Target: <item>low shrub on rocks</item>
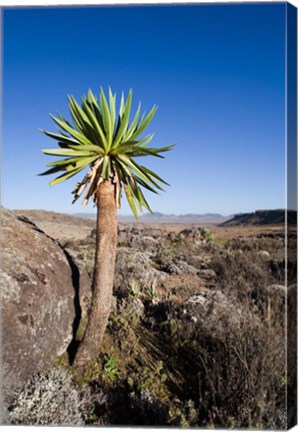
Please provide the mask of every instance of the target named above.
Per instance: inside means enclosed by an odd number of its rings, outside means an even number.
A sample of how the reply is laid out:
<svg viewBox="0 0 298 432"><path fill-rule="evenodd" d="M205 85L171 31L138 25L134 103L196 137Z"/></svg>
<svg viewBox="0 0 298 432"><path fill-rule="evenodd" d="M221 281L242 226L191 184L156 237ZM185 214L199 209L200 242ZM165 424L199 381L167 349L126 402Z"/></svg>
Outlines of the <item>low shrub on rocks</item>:
<svg viewBox="0 0 298 432"><path fill-rule="evenodd" d="M96 400L103 402L104 398L102 393L92 394L88 388L81 389L73 383L71 374L66 370L55 366L48 374L38 374L34 375L30 378L25 386L17 395L9 410L10 419L12 424L33 425L81 426L88 422L88 414Z"/></svg>

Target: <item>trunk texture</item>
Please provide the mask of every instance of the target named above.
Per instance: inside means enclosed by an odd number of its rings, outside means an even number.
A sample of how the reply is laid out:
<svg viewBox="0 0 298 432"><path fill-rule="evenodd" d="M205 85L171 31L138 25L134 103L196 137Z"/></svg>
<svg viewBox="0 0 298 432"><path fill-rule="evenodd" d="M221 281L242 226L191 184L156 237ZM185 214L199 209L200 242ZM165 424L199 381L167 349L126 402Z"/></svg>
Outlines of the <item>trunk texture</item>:
<svg viewBox="0 0 298 432"><path fill-rule="evenodd" d="M97 217L96 249L93 279L91 309L86 331L75 358L75 365L81 365L96 357L104 335L111 309L114 274L116 257L117 237L117 206L115 196L115 185L110 181L104 181L98 186Z"/></svg>

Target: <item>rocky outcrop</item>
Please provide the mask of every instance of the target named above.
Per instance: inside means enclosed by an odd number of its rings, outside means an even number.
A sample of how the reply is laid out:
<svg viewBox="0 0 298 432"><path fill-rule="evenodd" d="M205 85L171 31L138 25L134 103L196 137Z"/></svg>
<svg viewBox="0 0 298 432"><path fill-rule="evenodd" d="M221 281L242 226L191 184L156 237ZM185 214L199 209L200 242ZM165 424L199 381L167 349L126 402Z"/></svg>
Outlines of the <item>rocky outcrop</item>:
<svg viewBox="0 0 298 432"><path fill-rule="evenodd" d="M80 314L80 297L91 288L85 275L80 277L78 268L70 256L59 244L44 233L34 224L27 219L16 216L11 212L2 208L2 268L0 278L1 282L2 312L2 367L4 396L5 402L11 401L16 390L22 387L30 376L37 372L43 372L52 366L54 358L62 354L67 348L73 337L73 331ZM80 279L84 279L85 283L80 283Z"/></svg>
<svg viewBox="0 0 298 432"><path fill-rule="evenodd" d="M177 274L175 275L184 274L188 274L195 275L197 274L197 270L192 266L181 260L178 259L169 264L167 271L171 274Z"/></svg>
<svg viewBox="0 0 298 432"><path fill-rule="evenodd" d="M148 288L153 284L161 281L165 279L164 273L154 268L151 259L151 252L143 252L127 247L119 247L117 253L117 254L114 287L115 291L120 297L125 296L131 291L132 284L136 283L140 290Z"/></svg>

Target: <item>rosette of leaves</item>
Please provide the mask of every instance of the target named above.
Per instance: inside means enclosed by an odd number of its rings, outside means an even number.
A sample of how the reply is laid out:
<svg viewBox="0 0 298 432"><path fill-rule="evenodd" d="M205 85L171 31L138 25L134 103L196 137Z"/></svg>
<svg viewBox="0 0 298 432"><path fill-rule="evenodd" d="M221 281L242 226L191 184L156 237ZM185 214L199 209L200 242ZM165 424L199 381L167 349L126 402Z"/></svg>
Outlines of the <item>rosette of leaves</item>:
<svg viewBox="0 0 298 432"><path fill-rule="evenodd" d="M138 210L146 209L152 211L143 193L141 187L155 193L162 189L161 184L169 185L162 178L148 168L138 163L135 158L147 156L163 158L162 153L171 149L173 145L158 148L148 147L153 138L154 134L142 135L156 113L157 105L153 106L149 113L141 115L141 102L135 113L131 118L132 90L130 90L126 99L122 93L118 115L116 113L116 96L109 87L108 94L108 101L101 87L99 101L90 89L79 105L73 96L68 96L69 106L72 119L72 124L59 114L57 117L50 115L58 127L58 133L42 130L43 133L57 141L60 148L42 150L44 154L61 157L61 159L47 163L50 168L40 175L59 174L49 185L55 185L72 177L88 167L88 172L81 181L77 183L73 192L74 196L73 203L85 192L83 204L87 204L91 196L96 204L98 197L97 189L101 182L111 179L115 185L116 196L118 208L121 204L121 194L123 187L132 212L138 218Z"/></svg>

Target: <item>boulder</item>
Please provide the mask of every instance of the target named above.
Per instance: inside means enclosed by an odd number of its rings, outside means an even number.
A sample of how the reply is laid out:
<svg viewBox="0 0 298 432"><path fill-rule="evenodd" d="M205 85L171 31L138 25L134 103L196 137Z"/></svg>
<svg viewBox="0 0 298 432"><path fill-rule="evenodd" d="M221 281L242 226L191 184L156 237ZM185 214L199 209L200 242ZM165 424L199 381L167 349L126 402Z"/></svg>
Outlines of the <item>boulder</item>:
<svg viewBox="0 0 298 432"><path fill-rule="evenodd" d="M151 252L142 252L138 250L127 247L119 247L117 252L114 287L116 293L122 297L126 297L131 291L132 284L137 284L138 289L141 290L147 289L154 283L159 282L165 279L165 275L161 272L155 269L151 260Z"/></svg>
<svg viewBox="0 0 298 432"><path fill-rule="evenodd" d="M90 289L90 286L81 286L79 269L70 256L58 243L52 239L26 218L17 217L13 212L2 209L2 268L0 276L1 283L2 313L2 365L4 400L5 404L9 403L18 389L23 387L29 377L35 373L47 371L52 365L55 358L65 352L73 337L73 327L81 312L79 302L81 295Z"/></svg>
<svg viewBox="0 0 298 432"><path fill-rule="evenodd" d="M204 279L211 280L209 279L214 279L216 278L216 274L214 270L210 269L203 269L199 271L199 276Z"/></svg>
<svg viewBox="0 0 298 432"><path fill-rule="evenodd" d="M194 295L187 300L184 306L183 312L184 316L184 322L187 328L187 322L192 323L191 327L193 332L193 326L199 324L201 331L209 331L213 336L219 340L225 340L227 329L232 328L238 328L244 315L244 311L240 307L236 307L226 296L225 294L218 290L209 290L201 287L197 294Z"/></svg>
<svg viewBox="0 0 298 432"><path fill-rule="evenodd" d="M287 290L286 286L279 284L273 284L266 287L265 286L265 291L269 296L271 295L272 297L278 295L279 295L284 298Z"/></svg>
<svg viewBox="0 0 298 432"><path fill-rule="evenodd" d="M145 229L137 227L131 227L124 225L120 225L118 232L118 245L138 249L142 251L147 250L145 251L150 251L156 248L159 244L158 240L150 235L146 235Z"/></svg>
<svg viewBox="0 0 298 432"><path fill-rule="evenodd" d="M175 274L179 275L180 274L190 274L195 275L197 274L197 270L195 268L184 261L180 260L175 260L175 262L172 262L168 267L168 272L171 274Z"/></svg>
<svg viewBox="0 0 298 432"><path fill-rule="evenodd" d="M265 261L267 261L271 259L270 253L268 251L264 250L261 250L258 252L258 256Z"/></svg>

